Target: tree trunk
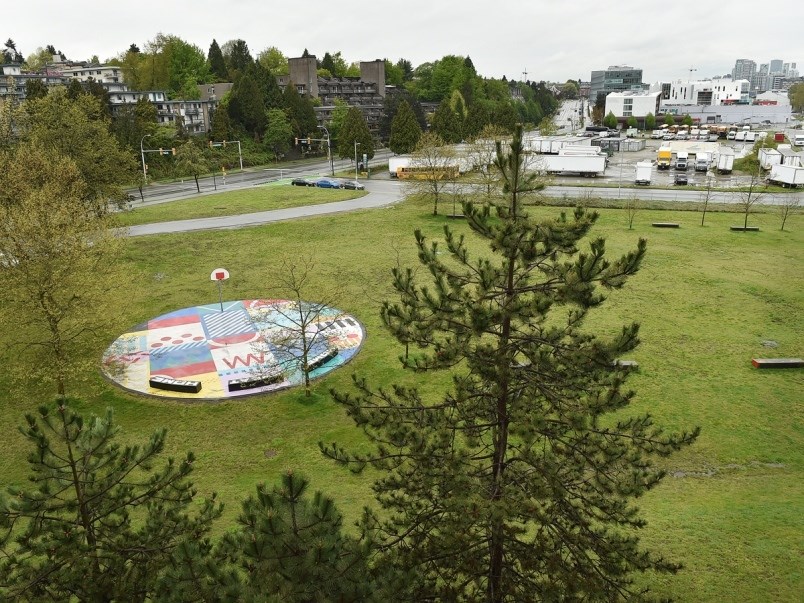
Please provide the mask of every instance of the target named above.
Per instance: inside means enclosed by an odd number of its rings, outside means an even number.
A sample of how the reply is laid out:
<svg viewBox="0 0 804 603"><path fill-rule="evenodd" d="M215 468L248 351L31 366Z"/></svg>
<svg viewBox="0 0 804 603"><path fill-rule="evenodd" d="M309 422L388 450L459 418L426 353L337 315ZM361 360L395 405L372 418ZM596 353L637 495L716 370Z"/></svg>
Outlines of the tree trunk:
<svg viewBox="0 0 804 603"><path fill-rule="evenodd" d="M197 174L194 174L194 177L197 189L197 192L200 193L200 188Z"/></svg>

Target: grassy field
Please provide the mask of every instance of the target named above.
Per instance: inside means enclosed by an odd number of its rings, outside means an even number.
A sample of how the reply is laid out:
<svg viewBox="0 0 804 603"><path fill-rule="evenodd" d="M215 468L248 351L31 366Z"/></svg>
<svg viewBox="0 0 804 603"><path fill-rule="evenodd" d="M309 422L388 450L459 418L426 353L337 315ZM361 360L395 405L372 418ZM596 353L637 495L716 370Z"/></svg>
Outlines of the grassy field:
<svg viewBox="0 0 804 603"><path fill-rule="evenodd" d="M289 180L249 189L200 196L183 200L160 204L139 206L135 201L132 210L119 214L119 219L122 225L127 226L158 222L229 215L236 215L308 205L328 203L361 197L368 193L362 191L327 189L312 187L289 186Z"/></svg>
<svg viewBox="0 0 804 603"><path fill-rule="evenodd" d="M642 539L686 567L676 577L647 577L658 594L684 601L798 601L802 590L804 448L802 444L803 370L759 371L751 367L751 357L804 356L804 218L791 216L783 233L776 213L753 214L751 224L762 227L759 233L730 233L729 225L741 222L731 213L710 213L703 228L695 212L642 210L629 231L624 210L603 210L594 236L605 236L611 254L633 248L638 237L648 238L648 254L642 270L593 315L588 327L605 334L634 319L642 324L642 344L632 356L641 366L630 383L638 393L633 412L649 411L666 428L703 427L700 441L667 461L668 479L639 502L649 523ZM416 265L412 230L419 227L431 238L441 238L446 218L432 216L429 202L410 201L383 209L272 224L256 228L135 238L129 241L125 259L131 278L120 286L119 331L169 310L217 301L217 291L206 275L215 267L224 266L232 273L223 293L230 300L273 296L272 282L282 258L313 254L318 264L308 297L314 300L339 290L339 307L361 319L368 334L363 348L351 364L316 383L311 399L296 391L215 404L185 404L128 395L109 386L98 376L94 387L83 392L85 412L114 407L125 438L140 439L159 426L167 426L170 454L194 449L198 457L194 479L201 494L215 490L228 505L219 532L231 525L242 499L261 481L273 482L288 467L307 473L314 487L332 495L351 521L364 505L371 504L370 475L354 476L321 456L317 441L360 446L361 435L328 394L329 388L348 389L352 372L367 376L375 385L415 381L397 368L400 349L381 329L378 303L390 294L389 271L398 259L404 265ZM0 418L6 427L0 466L0 484L22 481L26 475L21 435L10 427L21 424L23 413L50 397L43 392L14 390L0 375L0 386L5 392ZM446 381L440 377L416 380L423 390L435 397ZM678 221L679 230L651 229L652 221ZM538 207L532 215L557 215L559 208ZM236 202L220 195L212 208ZM297 193L336 193L302 188ZM174 211L169 205L148 211Z"/></svg>

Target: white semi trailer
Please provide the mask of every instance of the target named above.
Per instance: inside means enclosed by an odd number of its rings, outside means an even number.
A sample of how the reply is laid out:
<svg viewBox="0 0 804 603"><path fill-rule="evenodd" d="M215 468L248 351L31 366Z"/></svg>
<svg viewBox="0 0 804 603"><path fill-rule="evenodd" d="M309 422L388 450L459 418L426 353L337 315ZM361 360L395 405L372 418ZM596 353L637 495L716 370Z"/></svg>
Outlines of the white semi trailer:
<svg viewBox="0 0 804 603"><path fill-rule="evenodd" d="M576 174L588 177L602 176L605 170L608 158L604 155L584 155L560 154L558 155L542 155L537 157L534 163L534 169L551 174Z"/></svg>
<svg viewBox="0 0 804 603"><path fill-rule="evenodd" d="M787 187L795 187L804 185L804 167L793 166L781 164L772 165L768 180L769 182Z"/></svg>

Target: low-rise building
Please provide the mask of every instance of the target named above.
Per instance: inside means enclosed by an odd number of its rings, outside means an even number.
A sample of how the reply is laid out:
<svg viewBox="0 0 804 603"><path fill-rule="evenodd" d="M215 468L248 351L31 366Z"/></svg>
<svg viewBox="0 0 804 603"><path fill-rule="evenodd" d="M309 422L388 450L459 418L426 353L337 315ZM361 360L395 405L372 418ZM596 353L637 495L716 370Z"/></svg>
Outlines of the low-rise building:
<svg viewBox="0 0 804 603"><path fill-rule="evenodd" d="M621 122L626 122L629 117L635 117L641 125L649 112L655 116L660 112L660 100L661 92L624 91L610 93L606 96L605 111L606 116L610 111Z"/></svg>
<svg viewBox="0 0 804 603"><path fill-rule="evenodd" d="M750 100L750 81L746 79L714 78L703 80L679 80L653 84L650 88L651 92L658 91L662 93L662 105L682 105L715 106L735 104L748 104Z"/></svg>

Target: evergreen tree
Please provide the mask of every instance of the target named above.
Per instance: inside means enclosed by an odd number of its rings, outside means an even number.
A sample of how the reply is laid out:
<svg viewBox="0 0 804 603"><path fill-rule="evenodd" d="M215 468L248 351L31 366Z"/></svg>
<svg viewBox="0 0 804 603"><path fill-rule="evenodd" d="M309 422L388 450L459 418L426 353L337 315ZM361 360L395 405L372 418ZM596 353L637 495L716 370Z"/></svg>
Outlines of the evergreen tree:
<svg viewBox="0 0 804 603"><path fill-rule="evenodd" d="M603 125L608 128L612 129L616 128L618 121L616 117L610 110L606 115L603 121Z"/></svg>
<svg viewBox="0 0 804 603"><path fill-rule="evenodd" d="M236 82L238 78L245 74L253 64L254 60L245 41L241 39L237 39L228 42L225 44L227 52L223 52L229 77Z"/></svg>
<svg viewBox="0 0 804 603"><path fill-rule="evenodd" d="M656 126L656 119L655 115L650 111L645 117L645 130L653 130Z"/></svg>
<svg viewBox="0 0 804 603"><path fill-rule="evenodd" d="M305 477L289 471L282 476L281 484L270 489L263 484L258 486L256 495L244 500L238 522L241 530L225 537L221 548L246 577L241 600L298 603L313 601L341 601L346 602L379 601L377 589L371 580L367 562L371 546L343 533L343 518L332 500L317 491L311 498L307 493L310 484Z"/></svg>
<svg viewBox="0 0 804 603"><path fill-rule="evenodd" d="M511 102L506 100L495 104L491 123L500 127L509 132L513 132L518 120L518 115L516 110Z"/></svg>
<svg viewBox="0 0 804 603"><path fill-rule="evenodd" d="M357 145L358 162L364 153L370 160L374 155L374 149L373 140L366 121L365 117L358 107L349 107L348 111L341 128L337 142L337 149L338 155L342 158L353 158L355 154L355 141Z"/></svg>
<svg viewBox="0 0 804 603"><path fill-rule="evenodd" d="M468 107L466 119L464 123L464 133L467 138L471 139L478 135L484 128L491 123L491 113L488 107L488 101L478 101Z"/></svg>
<svg viewBox="0 0 804 603"><path fill-rule="evenodd" d="M245 73L236 80L229 94L228 112L232 122L241 126L258 141L260 140L265 128L267 119L262 92L253 74L249 71Z"/></svg>
<svg viewBox="0 0 804 603"><path fill-rule="evenodd" d="M412 152L415 149L422 134L422 130L417 122L415 114L409 104L403 100L400 104L391 126L389 145L390 150L397 154L404 154Z"/></svg>
<svg viewBox="0 0 804 603"><path fill-rule="evenodd" d="M255 62L253 69L253 73L262 92L263 100L266 111L272 109L283 109L283 97L275 76L270 73L261 62Z"/></svg>
<svg viewBox="0 0 804 603"><path fill-rule="evenodd" d="M0 598L14 600L144 601L153 593L158 575L173 562L173 553L182 542L204 543L213 522L223 511L211 495L191 514L196 492L188 480L195 459L191 452L178 462L170 458L159 470L152 467L164 450L166 431L158 430L144 444L122 446L114 441L119 431L110 408L104 416L84 418L65 405L39 407L38 413L26 415L26 425L21 431L33 449L28 458L31 474L28 487L11 487L0 500L0 548L3 554L0 563Z"/></svg>
<svg viewBox="0 0 804 603"><path fill-rule="evenodd" d="M209 49L207 59L210 71L215 78L219 81L224 82L228 80L228 72L223 54L216 40L214 38Z"/></svg>
<svg viewBox="0 0 804 603"><path fill-rule="evenodd" d="M427 122L425 114L420 102L409 92L403 89L399 89L388 93L383 103L383 114L380 123L379 136L382 141L388 141L390 137L391 125L401 102L406 101L413 111L420 128L424 132L427 128Z"/></svg>
<svg viewBox="0 0 804 603"><path fill-rule="evenodd" d="M462 121L452 108L448 99L444 99L438 106L434 114L432 126L434 132L438 134L447 144L457 143L462 140Z"/></svg>
<svg viewBox="0 0 804 603"><path fill-rule="evenodd" d="M424 270L394 268L394 285L400 302L383 304L382 320L399 341L419 346L402 364L420 375L433 370L449 370L453 386L439 401L428 400L413 387L373 390L365 380L355 378L356 394L334 394L376 446L374 453L352 455L332 444L325 453L358 469L369 464L383 472L373 486L383 510L381 524L388 548L377 568L396 567L406 578L398 583L400 600L530 601L535 600L616 600L631 596L634 571L677 571L678 566L644 550L634 532L645 524L632 500L657 485L665 473L654 466L653 456L666 456L695 440L698 432L667 435L646 415L628 418L624 411L635 394L624 387L629 370L614 363L637 345L637 324L627 326L611 339L598 338L583 324L589 311L605 301L600 288L620 288L638 269L646 249L645 241L617 260L606 259L604 239L593 240L585 252L577 248L598 217L578 207L572 217L534 222L522 207L525 195L542 186L525 172L521 127L506 154L499 145L495 163L503 181L504 203L479 206L464 201L463 209L471 233L490 247L486 257L471 257L477 246L445 226L443 247L416 231L417 254Z"/></svg>
<svg viewBox="0 0 804 603"><path fill-rule="evenodd" d="M224 104L222 103L211 116L211 125L210 136L212 141L221 141L228 140L231 135L231 123L228 111L228 103Z"/></svg>
<svg viewBox="0 0 804 603"><path fill-rule="evenodd" d="M317 133L317 127L318 123L312 103L308 97L299 95L294 85L289 85L285 87L283 95L283 106L293 128L294 136L303 137Z"/></svg>

